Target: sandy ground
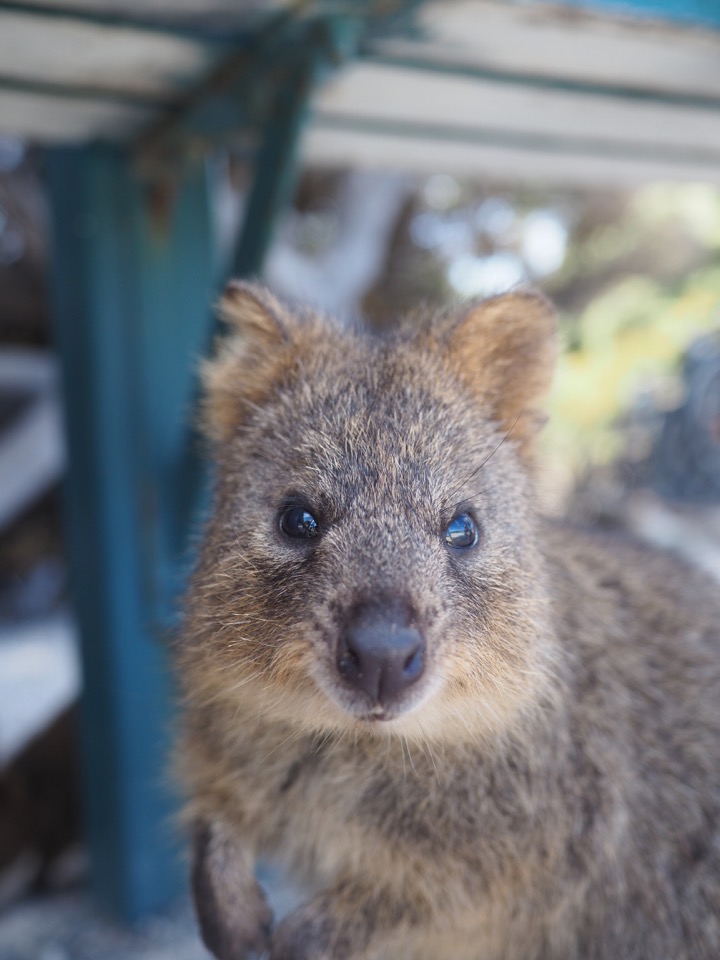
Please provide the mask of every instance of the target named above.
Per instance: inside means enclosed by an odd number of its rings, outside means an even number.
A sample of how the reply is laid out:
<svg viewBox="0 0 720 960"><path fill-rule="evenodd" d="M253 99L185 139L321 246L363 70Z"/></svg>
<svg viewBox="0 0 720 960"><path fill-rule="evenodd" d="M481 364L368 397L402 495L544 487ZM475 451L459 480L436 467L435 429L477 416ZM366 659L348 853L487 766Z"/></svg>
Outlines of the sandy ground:
<svg viewBox="0 0 720 960"><path fill-rule="evenodd" d="M202 946L189 899L166 913L149 917L132 928L113 922L96 907L87 891L83 889L67 893L27 899L0 911L0 960L208 960L212 957ZM299 904L302 899L301 891L270 866L263 864L258 874L276 918L280 918Z"/></svg>
<svg viewBox="0 0 720 960"><path fill-rule="evenodd" d="M206 960L210 956L201 945L189 904L184 904L165 915L149 918L133 928L124 927L109 920L98 911L85 891L27 900L0 912L0 960Z"/></svg>
<svg viewBox="0 0 720 960"><path fill-rule="evenodd" d="M85 890L77 889L72 892L28 899L0 907L0 960L205 960L209 955L201 945L190 905L185 903L166 915L152 917L131 929L113 922L101 913ZM79 670L74 623L65 613L41 621L0 625L0 763L7 760L62 707L77 695L79 687Z"/></svg>

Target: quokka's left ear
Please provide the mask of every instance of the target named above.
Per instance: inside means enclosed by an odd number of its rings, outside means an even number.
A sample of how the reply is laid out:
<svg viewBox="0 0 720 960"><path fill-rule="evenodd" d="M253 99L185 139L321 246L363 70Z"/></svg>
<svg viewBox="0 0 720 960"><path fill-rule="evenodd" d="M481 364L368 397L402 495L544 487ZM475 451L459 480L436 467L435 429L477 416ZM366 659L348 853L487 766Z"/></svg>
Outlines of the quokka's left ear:
<svg viewBox="0 0 720 960"><path fill-rule="evenodd" d="M446 350L456 371L493 415L521 446L528 445L545 421L543 401L551 385L558 352L557 320L553 306L545 297L534 291L510 293L471 304L446 333Z"/></svg>

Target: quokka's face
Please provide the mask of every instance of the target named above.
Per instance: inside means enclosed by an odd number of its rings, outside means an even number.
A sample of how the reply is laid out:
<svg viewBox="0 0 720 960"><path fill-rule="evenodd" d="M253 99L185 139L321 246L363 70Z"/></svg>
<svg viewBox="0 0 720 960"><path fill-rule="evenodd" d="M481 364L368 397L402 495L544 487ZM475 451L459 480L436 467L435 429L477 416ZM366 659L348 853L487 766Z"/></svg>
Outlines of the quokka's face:
<svg viewBox="0 0 720 960"><path fill-rule="evenodd" d="M196 593L207 643L203 656L215 656L226 680L227 694L314 729L340 728L428 736L468 720L468 703L489 729L503 724L531 695L540 672L541 622L530 485L522 447L527 425L519 426L522 410L505 419L475 396L435 350L423 349L406 336L383 340L337 333L310 319L286 341L275 345L283 363L269 363L264 387L259 381L244 386L256 392L248 404L233 395L232 361L226 354L210 371L210 417L225 418L228 429L219 439L220 478L215 516ZM237 387L242 390L242 371L234 370ZM235 424L227 404L237 404Z"/></svg>

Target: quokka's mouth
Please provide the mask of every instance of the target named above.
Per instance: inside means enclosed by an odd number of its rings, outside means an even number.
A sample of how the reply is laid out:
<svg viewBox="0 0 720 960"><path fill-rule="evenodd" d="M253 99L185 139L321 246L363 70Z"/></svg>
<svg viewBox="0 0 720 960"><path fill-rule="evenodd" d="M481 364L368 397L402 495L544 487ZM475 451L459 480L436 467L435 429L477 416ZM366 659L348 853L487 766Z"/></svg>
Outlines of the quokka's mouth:
<svg viewBox="0 0 720 960"><path fill-rule="evenodd" d="M357 723L377 725L400 719L415 710L418 702L414 700L402 700L398 702L379 702L374 705L358 702L342 704L344 712L348 713Z"/></svg>
<svg viewBox="0 0 720 960"><path fill-rule="evenodd" d="M398 715L382 706L378 705L370 712L360 716L361 720L372 723L377 722L385 722L394 718Z"/></svg>
<svg viewBox="0 0 720 960"><path fill-rule="evenodd" d="M414 714L424 701L424 696L420 701L404 702L394 704L377 704L369 710L360 708L349 711L357 723L376 726L380 724L388 725L393 721L401 721L410 714Z"/></svg>
<svg viewBox="0 0 720 960"><path fill-rule="evenodd" d="M364 726L369 725L388 724L392 721L396 721L402 718L407 714L413 712L414 706L405 703L391 704L385 704L379 703L374 706L358 703L349 704L339 702L333 697L336 703L348 717L357 724Z"/></svg>

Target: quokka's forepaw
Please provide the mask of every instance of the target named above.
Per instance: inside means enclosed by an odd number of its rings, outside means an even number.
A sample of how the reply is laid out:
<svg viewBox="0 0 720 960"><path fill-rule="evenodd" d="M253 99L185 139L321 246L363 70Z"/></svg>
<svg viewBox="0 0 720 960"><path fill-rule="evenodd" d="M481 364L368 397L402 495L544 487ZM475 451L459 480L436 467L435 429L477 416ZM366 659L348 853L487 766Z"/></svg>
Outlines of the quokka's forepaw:
<svg viewBox="0 0 720 960"><path fill-rule="evenodd" d="M287 916L275 929L272 935L270 950L270 960L340 960L341 955L331 947L334 925L331 921L308 913L301 909ZM342 960L351 960L349 952L343 947Z"/></svg>
<svg viewBox="0 0 720 960"><path fill-rule="evenodd" d="M203 942L210 952L219 960L252 960L256 957L267 956L272 931L273 915L262 890L250 870L246 869L242 859L223 839L220 831L204 824L199 824L195 834L192 884L195 906Z"/></svg>
<svg viewBox="0 0 720 960"><path fill-rule="evenodd" d="M198 903L198 916L203 942L218 960L255 960L255 958L266 957L270 946L273 920L272 913L259 887L252 891L246 890L243 899L223 910L217 910L217 900L214 906L206 901L204 909Z"/></svg>

